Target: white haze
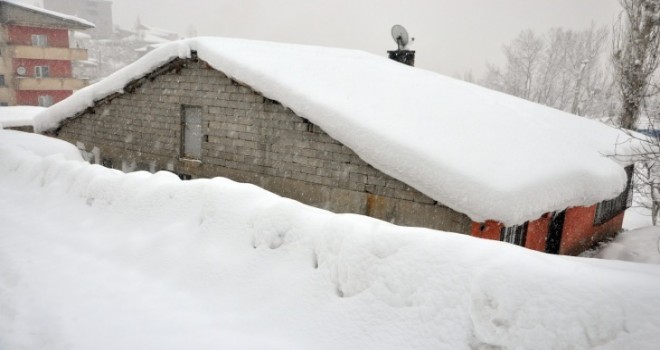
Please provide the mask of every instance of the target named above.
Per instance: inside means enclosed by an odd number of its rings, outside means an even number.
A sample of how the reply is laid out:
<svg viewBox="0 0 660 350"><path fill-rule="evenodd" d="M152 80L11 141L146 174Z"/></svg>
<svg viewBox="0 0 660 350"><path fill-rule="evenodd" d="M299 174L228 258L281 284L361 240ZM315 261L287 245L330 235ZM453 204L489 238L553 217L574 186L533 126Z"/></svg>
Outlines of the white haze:
<svg viewBox="0 0 660 350"><path fill-rule="evenodd" d="M385 51L396 47L388 32L393 24L403 24L417 41L411 48L417 51L417 66L448 75L454 75L472 70L477 76L484 71L486 62L502 63L501 47L512 40L521 30L530 29L542 33L553 27L580 29L588 27L592 22L609 26L621 10L617 0L383 0L200 0L113 0L115 24L131 29L139 16L144 23L172 30L185 35L193 25L199 35L212 35L360 49L385 56ZM34 5L36 0L23 0Z"/></svg>

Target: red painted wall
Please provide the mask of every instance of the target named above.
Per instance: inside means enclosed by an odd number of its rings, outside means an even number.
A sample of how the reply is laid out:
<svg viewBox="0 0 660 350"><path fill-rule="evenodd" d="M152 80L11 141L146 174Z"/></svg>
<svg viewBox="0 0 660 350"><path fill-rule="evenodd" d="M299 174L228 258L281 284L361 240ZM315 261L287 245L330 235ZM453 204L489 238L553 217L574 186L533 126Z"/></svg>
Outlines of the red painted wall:
<svg viewBox="0 0 660 350"><path fill-rule="evenodd" d="M13 59L13 69L14 73L20 65L27 69L26 77L35 77L35 66L49 66L49 77L54 78L72 78L72 66L71 61L61 60L52 60L30 59Z"/></svg>
<svg viewBox="0 0 660 350"><path fill-rule="evenodd" d="M500 241L501 231L504 225L496 221L489 220L484 223L473 222L471 228L471 235L475 237L496 240Z"/></svg>
<svg viewBox="0 0 660 350"><path fill-rule="evenodd" d="M544 252L546 247L547 236L548 236L550 221L551 223L552 213L546 214L537 220L531 221L528 223L526 240L525 247L535 250Z"/></svg>
<svg viewBox="0 0 660 350"><path fill-rule="evenodd" d="M551 219L551 215L547 214L536 220L532 221L528 223L525 245L527 248L540 251L545 251L548 229ZM471 228L471 235L475 237L496 240L500 240L501 235L501 231L504 225L496 221L489 220L484 223L473 222Z"/></svg>
<svg viewBox="0 0 660 350"><path fill-rule="evenodd" d="M624 213L623 212L601 225L593 226L596 209L596 205L588 207L576 207L567 209L562 236L560 250L560 254L575 254L587 249L600 240L610 235L616 234L622 227Z"/></svg>
<svg viewBox="0 0 660 350"><path fill-rule="evenodd" d="M54 47L69 48L69 37L67 29L57 29L9 25L8 30L9 43L15 45L23 45L32 46L32 34L38 34L47 35L47 47Z"/></svg>
<svg viewBox="0 0 660 350"><path fill-rule="evenodd" d="M49 95L53 97L53 102L56 103L72 95L73 91L69 90L61 90L57 91L47 90L48 91L32 90L27 91L17 91L16 93L17 105L21 105L38 106L38 96L43 95Z"/></svg>

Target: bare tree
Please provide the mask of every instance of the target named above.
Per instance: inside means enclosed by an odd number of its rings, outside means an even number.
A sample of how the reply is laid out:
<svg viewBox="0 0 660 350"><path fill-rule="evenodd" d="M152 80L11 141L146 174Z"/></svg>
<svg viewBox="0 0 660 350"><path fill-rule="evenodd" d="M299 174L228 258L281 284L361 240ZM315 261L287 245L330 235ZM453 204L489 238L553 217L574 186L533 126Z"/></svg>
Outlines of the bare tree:
<svg viewBox="0 0 660 350"><path fill-rule="evenodd" d="M627 129L633 129L639 116L646 98L656 91L649 91L652 77L660 62L658 49L660 48L660 0L619 0L624 10L615 26L613 42L614 52L612 60L616 75L622 107L620 122L620 126Z"/></svg>
<svg viewBox="0 0 660 350"><path fill-rule="evenodd" d="M487 74L483 84L489 87L536 102L581 115L594 114L602 106L593 102L599 99L600 94L609 91L610 82L603 68L603 53L608 33L605 27L599 28L592 24L590 28L577 32L560 28L551 29L545 36L536 36L532 31L524 31L509 45L504 46L503 50L506 58L506 64L503 69L492 65L487 65Z"/></svg>
<svg viewBox="0 0 660 350"><path fill-rule="evenodd" d="M652 222L656 226L660 207L660 136L657 131L659 106L657 95L658 90L653 82L654 76L660 62L660 0L620 0L623 11L614 28L612 61L621 105L620 117L618 123L621 128L631 130L636 128L648 135L644 136L630 132L640 145L638 152L640 158L635 167L635 191L641 196L637 203L651 210Z"/></svg>

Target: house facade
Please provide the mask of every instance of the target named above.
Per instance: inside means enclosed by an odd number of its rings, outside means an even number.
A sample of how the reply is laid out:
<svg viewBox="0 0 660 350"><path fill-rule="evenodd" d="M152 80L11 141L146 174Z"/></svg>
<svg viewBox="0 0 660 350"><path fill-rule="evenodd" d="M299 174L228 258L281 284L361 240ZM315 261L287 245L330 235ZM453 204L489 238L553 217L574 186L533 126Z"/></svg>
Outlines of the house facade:
<svg viewBox="0 0 660 350"><path fill-rule="evenodd" d="M34 7L7 1L0 1L0 105L11 106L19 105L46 106L59 102L86 85L85 81L73 77L72 61L88 59L86 49L69 47L69 30L82 30L93 28L93 25L87 22Z"/></svg>
<svg viewBox="0 0 660 350"><path fill-rule="evenodd" d="M401 225L418 226L473 235L477 237L499 240L550 253L577 254L604 238L616 234L621 228L624 210L629 203L628 188L616 198L586 206L576 205L549 211L520 225L504 225L501 220L477 220L371 165L357 152L331 136L320 126L292 110L286 103L269 98L253 87L234 78L202 59L193 51L191 57L176 57L127 81L120 93L115 85L111 88L99 86L97 90L107 89L108 93L65 118L49 131L54 136L77 145L90 161L127 172L141 170L153 172L164 170L178 174L183 179L206 178L221 176L241 182L251 183L283 196L335 212L363 214ZM467 205L480 205L476 201L467 200ZM443 182L443 174L438 174L438 181ZM377 149L387 145L372 144ZM421 163L419 172L427 171Z"/></svg>
<svg viewBox="0 0 660 350"><path fill-rule="evenodd" d="M468 233L471 222L468 217L446 207L407 185L375 169L358 157L352 150L333 139L317 126L300 117L284 106L231 79L197 58L188 60L177 59L125 87L128 93L109 96L75 118L67 119L56 132L57 137L75 144L88 154L90 161L125 171L145 170L152 172L163 170L174 172L184 179L222 176L241 182L251 183L283 196L314 206L337 212L363 214L401 225L419 226Z"/></svg>

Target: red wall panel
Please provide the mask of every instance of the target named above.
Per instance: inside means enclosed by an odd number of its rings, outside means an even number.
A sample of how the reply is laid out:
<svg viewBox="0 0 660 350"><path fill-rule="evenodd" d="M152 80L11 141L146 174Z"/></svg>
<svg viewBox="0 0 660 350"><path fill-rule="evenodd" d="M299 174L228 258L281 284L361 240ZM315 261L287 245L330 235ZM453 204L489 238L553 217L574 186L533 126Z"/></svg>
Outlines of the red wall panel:
<svg viewBox="0 0 660 350"><path fill-rule="evenodd" d="M61 60L53 60L31 59L13 59L13 69L14 73L20 65L24 67L28 70L26 76L31 77L35 77L35 66L49 66L49 77L56 78L72 78L72 66L71 61Z"/></svg>
<svg viewBox="0 0 660 350"><path fill-rule="evenodd" d="M473 222L471 228L471 235L475 237L496 240L500 241L501 230L504 226L500 223L496 221L488 220L484 223Z"/></svg>
<svg viewBox="0 0 660 350"><path fill-rule="evenodd" d="M528 223L525 247L535 250L544 252L546 248L546 243L549 229L550 221L551 223L552 214L547 214L536 220L532 221Z"/></svg>
<svg viewBox="0 0 660 350"><path fill-rule="evenodd" d="M67 29L57 29L9 25L8 28L9 43L15 45L23 45L32 46L32 35L36 34L47 35L47 47L54 47L69 48L69 37Z"/></svg>
<svg viewBox="0 0 660 350"><path fill-rule="evenodd" d="M59 90L55 91L51 90L47 91L35 90L31 90L27 91L17 91L16 93L17 105L21 105L38 106L38 96L45 95L49 95L53 97L53 102L56 103L72 95L73 91L69 90Z"/></svg>
<svg viewBox="0 0 660 350"><path fill-rule="evenodd" d="M601 225L594 226L594 221L596 209L596 205L588 207L576 207L567 209L561 241L560 254L575 254L587 249L597 242L606 237L615 234L621 230L623 221L623 212Z"/></svg>

